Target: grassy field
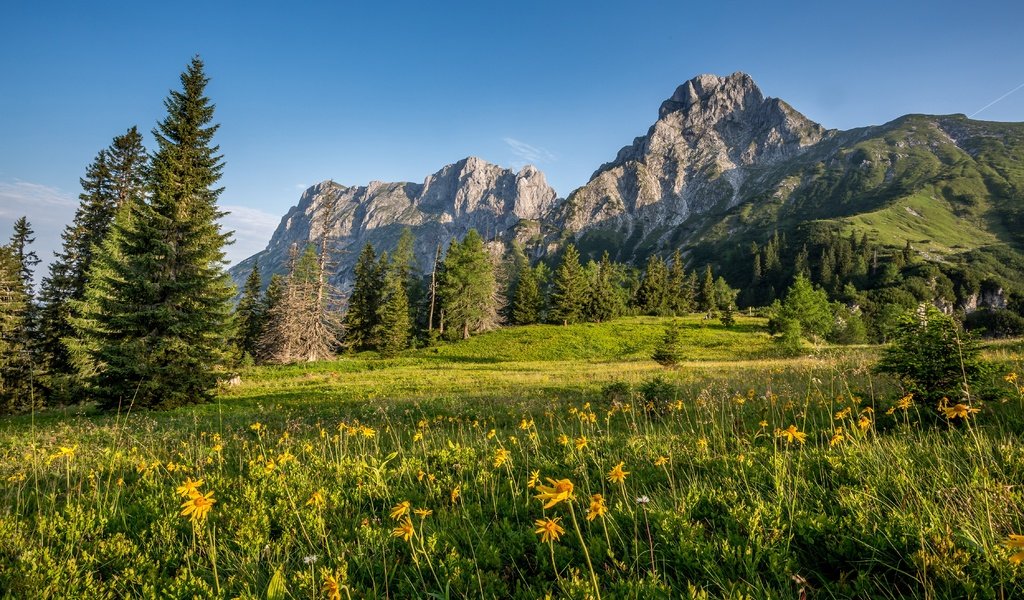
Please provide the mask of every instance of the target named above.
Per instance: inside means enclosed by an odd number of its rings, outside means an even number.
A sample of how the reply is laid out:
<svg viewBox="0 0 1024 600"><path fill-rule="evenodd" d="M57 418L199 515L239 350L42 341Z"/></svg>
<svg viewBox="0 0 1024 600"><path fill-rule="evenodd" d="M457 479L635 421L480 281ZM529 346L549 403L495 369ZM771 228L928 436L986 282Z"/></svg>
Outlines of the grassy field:
<svg viewBox="0 0 1024 600"><path fill-rule="evenodd" d="M385 360L367 354L311 365L249 368L211 404L162 413L95 414L89 407L0 419L0 597L140 597L317 598L408 597L797 598L802 588L811 598L1008 598L1024 596L1024 574L1005 543L1011 534L1024 533L1024 394L1006 375L1021 371L1022 342L994 344L986 353L998 365L990 383L998 393L965 420L939 418L933 408L902 397L893 381L871 374L876 348L816 348L797 358L779 358L760 319L743 317L731 331L714 322L685 319L687 357L678 369L663 369L647 358L663 331L665 319L629 318L608 324L510 329Z"/></svg>

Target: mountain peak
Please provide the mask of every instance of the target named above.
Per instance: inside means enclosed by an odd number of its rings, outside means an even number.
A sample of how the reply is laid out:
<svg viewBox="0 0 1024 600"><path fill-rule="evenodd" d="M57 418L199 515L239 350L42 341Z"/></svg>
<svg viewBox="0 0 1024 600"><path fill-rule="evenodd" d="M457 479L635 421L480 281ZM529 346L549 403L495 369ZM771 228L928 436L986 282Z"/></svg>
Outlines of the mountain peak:
<svg viewBox="0 0 1024 600"><path fill-rule="evenodd" d="M712 74L701 74L691 79L677 88L671 97L662 104L658 116L663 118L666 114L680 110L687 111L696 106L701 108L710 107L733 109L740 109L761 104L764 100L763 94L750 75L742 72L736 72L728 76L720 76Z"/></svg>

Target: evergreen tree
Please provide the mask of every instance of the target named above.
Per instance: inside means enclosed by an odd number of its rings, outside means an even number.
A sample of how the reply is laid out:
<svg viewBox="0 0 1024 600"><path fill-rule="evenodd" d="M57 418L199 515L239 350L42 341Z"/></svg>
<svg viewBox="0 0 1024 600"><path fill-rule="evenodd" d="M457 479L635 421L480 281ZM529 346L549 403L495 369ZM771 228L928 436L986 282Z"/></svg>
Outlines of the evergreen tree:
<svg viewBox="0 0 1024 600"><path fill-rule="evenodd" d="M551 321L565 325L581 322L585 310L588 298L588 285L583 268L579 260L579 254L575 246L570 243L565 248L561 262L555 274L553 283Z"/></svg>
<svg viewBox="0 0 1024 600"><path fill-rule="evenodd" d="M19 273L23 283L24 289L30 293L33 285L32 280L35 266L39 264L40 260L35 251L29 248L35 242L34 231L26 217L22 216L15 222L12 236L10 240L9 247L19 266Z"/></svg>
<svg viewBox="0 0 1024 600"><path fill-rule="evenodd" d="M22 262L10 247L0 245L0 413L19 412L30 407L30 401L32 397L32 367L27 344L27 318L29 306L29 296L22 277Z"/></svg>
<svg viewBox="0 0 1024 600"><path fill-rule="evenodd" d="M511 315L512 322L518 325L524 325L533 324L539 321L542 304L542 298L535 271L528 263L521 267L518 277L518 282L514 290Z"/></svg>
<svg viewBox="0 0 1024 600"><path fill-rule="evenodd" d="M590 287L590 295L586 312L588 319L598 322L605 322L620 316L623 310L621 298L618 288L613 280L614 274L614 266L610 259L609 254L606 250L602 256L601 261L597 264Z"/></svg>
<svg viewBox="0 0 1024 600"><path fill-rule="evenodd" d="M354 284L349 298L348 307L344 317L345 341L349 348L358 351L373 348L373 337L377 324L377 308L380 303L383 284L383 275L373 247L369 242L361 252L354 267Z"/></svg>
<svg viewBox="0 0 1024 600"><path fill-rule="evenodd" d="M683 291L687 308L688 307L686 312L690 312L698 308L698 301L700 284L697 272L694 270L689 272L686 279L686 283Z"/></svg>
<svg viewBox="0 0 1024 600"><path fill-rule="evenodd" d="M498 313L499 295L492 262L480 236L475 229L471 229L461 243L452 241L442 264L438 288L442 306L444 327L450 337L461 334L462 339L468 339L471 333L488 329L498 325Z"/></svg>
<svg viewBox="0 0 1024 600"><path fill-rule="evenodd" d="M133 126L125 134L115 137L111 145L98 153L94 161L86 169L85 177L80 179L82 190L74 219L62 232L62 248L50 265L48 276L43 279L40 292L39 349L48 374L48 384L51 394L64 395L69 400L79 386L74 382L77 378L67 345L82 346L71 324L72 318L80 316L73 309L71 301L81 301L84 297L87 278L92 265L94 252L98 250L109 231L118 207L129 201L142 201L145 194L148 158L137 129Z"/></svg>
<svg viewBox="0 0 1024 600"><path fill-rule="evenodd" d="M109 408L132 402L146 407L168 407L210 399L218 368L226 356L226 341L230 333L230 300L234 291L225 269L223 247L231 235L222 232L216 220L223 215L215 205L222 188L216 188L224 164L212 139L219 126L212 124L214 107L204 93L208 81L201 60L195 57L181 77L182 91L172 91L164 103L168 114L153 132L158 148L152 159L148 200L127 200L117 212L102 251L94 257L83 301L74 303L82 312L73 321L84 341L84 348L96 369L92 381L93 392Z"/></svg>
<svg viewBox="0 0 1024 600"><path fill-rule="evenodd" d="M815 287L803 275L798 275L787 292L784 301L773 306L769 323L769 330L774 333L782 333L785 345L796 348L800 337L813 337L823 338L829 333L833 325L833 315L826 291Z"/></svg>
<svg viewBox="0 0 1024 600"><path fill-rule="evenodd" d="M402 231L391 259L399 271L405 289L409 310L410 335L420 323L425 329L427 325L426 305L427 291L423 283L423 275L415 258L414 236L410 228L406 227Z"/></svg>
<svg viewBox="0 0 1024 600"><path fill-rule="evenodd" d="M408 346L410 330L409 304L405 281L405 266L396 260L381 266L385 270L381 300L377 312L375 329L373 337L378 351L383 357L391 357ZM380 262L384 263L388 259L385 252Z"/></svg>
<svg viewBox="0 0 1024 600"><path fill-rule="evenodd" d="M715 282L710 264L706 268L705 274L701 282L698 303L698 309L702 312L713 314L716 310L718 304L716 294Z"/></svg>
<svg viewBox="0 0 1024 600"><path fill-rule="evenodd" d="M805 277L809 278L811 274L809 259L809 251L807 245L804 244L800 252L797 254L794 265L794 270L795 274L801 274Z"/></svg>
<svg viewBox="0 0 1024 600"><path fill-rule="evenodd" d="M667 313L669 294L669 271L663 259L656 255L651 255L648 259L637 295L637 306L644 314L653 315L661 315Z"/></svg>
<svg viewBox="0 0 1024 600"><path fill-rule="evenodd" d="M323 258L314 245L309 244L301 255L296 258L297 250L293 247L291 264L288 275L280 285L280 290L268 290L268 303L267 322L261 342L262 351L269 362L285 364L300 362L310 362L330 359L339 345L339 332L341 328L341 320L336 309L334 294L328 289L324 289L322 274Z"/></svg>
<svg viewBox="0 0 1024 600"><path fill-rule="evenodd" d="M262 281L258 261L254 265L244 285L241 297L235 309L235 345L241 358L255 359L259 351L259 344L266 322L266 303L262 293Z"/></svg>
<svg viewBox="0 0 1024 600"><path fill-rule="evenodd" d="M684 261L681 250L677 248L673 254L668 275L667 294L668 310L675 315L680 315L688 313L692 310L692 305L688 302L688 298L685 290L686 284L686 274Z"/></svg>
<svg viewBox="0 0 1024 600"><path fill-rule="evenodd" d="M661 365L667 367L672 367L677 365L681 361L683 356L682 341L682 329L680 323L673 320L670 324L665 327L665 331L662 339L652 355L652 359Z"/></svg>

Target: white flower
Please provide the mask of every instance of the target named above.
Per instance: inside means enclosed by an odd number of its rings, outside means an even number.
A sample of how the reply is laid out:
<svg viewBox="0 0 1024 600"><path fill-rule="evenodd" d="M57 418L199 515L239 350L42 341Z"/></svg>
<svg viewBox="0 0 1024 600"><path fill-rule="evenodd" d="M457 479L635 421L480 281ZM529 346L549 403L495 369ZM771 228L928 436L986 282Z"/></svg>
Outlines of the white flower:
<svg viewBox="0 0 1024 600"><path fill-rule="evenodd" d="M650 502L650 498L646 495L641 495L643 496L640 496L635 499L636 503L643 505L645 505L649 503Z"/></svg>
<svg viewBox="0 0 1024 600"><path fill-rule="evenodd" d="M313 554L315 555L309 555L302 558L303 562L307 565L310 565L314 563L318 560L318 555Z"/></svg>

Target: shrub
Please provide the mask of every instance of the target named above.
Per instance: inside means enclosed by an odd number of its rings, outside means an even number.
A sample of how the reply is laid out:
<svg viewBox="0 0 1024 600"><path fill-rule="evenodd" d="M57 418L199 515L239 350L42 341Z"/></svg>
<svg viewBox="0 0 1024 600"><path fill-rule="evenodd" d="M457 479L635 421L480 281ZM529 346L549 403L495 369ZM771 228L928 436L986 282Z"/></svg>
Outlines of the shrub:
<svg viewBox="0 0 1024 600"><path fill-rule="evenodd" d="M664 336L661 342L655 350L652 356L653 360L666 367L671 367L677 365L681 360L683 355L681 339L682 335L682 329L678 322L672 322L670 325L666 326Z"/></svg>

